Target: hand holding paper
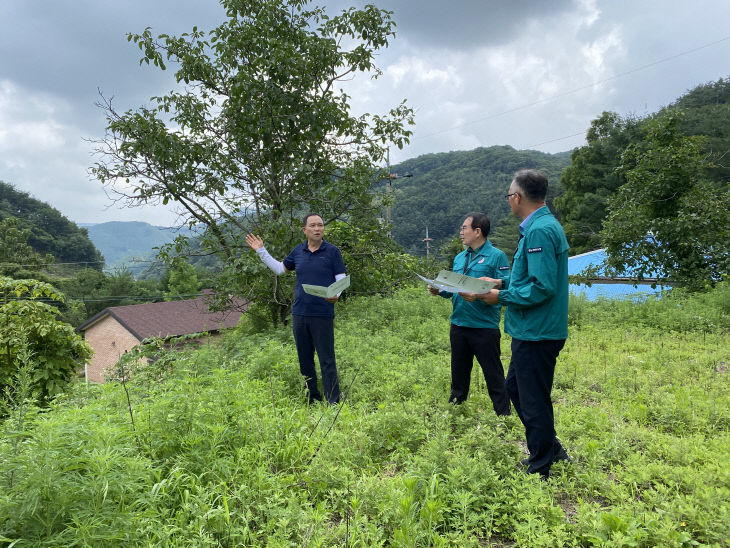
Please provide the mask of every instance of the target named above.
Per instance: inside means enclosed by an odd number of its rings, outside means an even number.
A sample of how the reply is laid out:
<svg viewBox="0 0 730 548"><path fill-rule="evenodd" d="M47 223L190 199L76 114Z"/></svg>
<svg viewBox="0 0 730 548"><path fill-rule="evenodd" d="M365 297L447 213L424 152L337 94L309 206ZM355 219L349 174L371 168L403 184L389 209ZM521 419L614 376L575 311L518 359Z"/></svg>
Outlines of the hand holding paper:
<svg viewBox="0 0 730 548"><path fill-rule="evenodd" d="M348 275L326 287L322 286L307 284L302 284L302 287L305 292L312 295L327 299L331 299L335 297L344 290L348 288L350 284L350 276Z"/></svg>
<svg viewBox="0 0 730 548"><path fill-rule="evenodd" d="M478 295L487 293L497 284L461 274L445 270L441 270L435 279L432 280L416 274L419 278L428 284L442 291L453 293L471 293Z"/></svg>

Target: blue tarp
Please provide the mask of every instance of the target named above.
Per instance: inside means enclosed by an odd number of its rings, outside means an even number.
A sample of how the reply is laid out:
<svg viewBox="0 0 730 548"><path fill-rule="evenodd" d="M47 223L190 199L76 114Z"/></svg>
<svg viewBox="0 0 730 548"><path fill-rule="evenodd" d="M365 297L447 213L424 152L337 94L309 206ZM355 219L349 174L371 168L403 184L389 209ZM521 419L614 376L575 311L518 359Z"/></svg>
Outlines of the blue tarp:
<svg viewBox="0 0 730 548"><path fill-rule="evenodd" d="M649 285L639 285L635 287L631 284L604 284L594 283L589 287L584 284L571 284L570 291L575 295L579 295L583 294L590 300L596 300L600 297L611 298L629 298L639 300L643 299L650 295L656 295L660 294L663 288L658 286L654 289ZM604 249L599 249L594 251L570 257L568 261L568 271L569 275L575 275L580 274L583 270L589 266L602 265L606 257L606 253Z"/></svg>

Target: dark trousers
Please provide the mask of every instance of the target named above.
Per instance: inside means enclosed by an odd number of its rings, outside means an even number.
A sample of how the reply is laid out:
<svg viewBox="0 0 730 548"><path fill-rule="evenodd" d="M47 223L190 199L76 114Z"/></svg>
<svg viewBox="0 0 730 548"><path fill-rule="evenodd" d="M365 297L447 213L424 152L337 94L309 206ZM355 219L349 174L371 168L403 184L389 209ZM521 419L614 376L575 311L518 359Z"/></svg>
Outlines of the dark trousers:
<svg viewBox="0 0 730 548"><path fill-rule="evenodd" d="M334 318L309 316L293 315L292 327L299 360L301 374L305 377L310 401L322 399L318 386L317 377L314 360L314 353L316 349L322 376L322 382L325 398L330 403L338 403L340 398L340 391L336 366L334 346Z"/></svg>
<svg viewBox="0 0 730 548"><path fill-rule="evenodd" d="M551 393L557 357L564 345L565 340L528 341L512 339L511 347L512 355L505 385L517 413L525 428L527 444L530 453L528 472L548 476L554 456L560 451L560 444L556 437Z"/></svg>
<svg viewBox="0 0 730 548"><path fill-rule="evenodd" d="M474 356L479 363L483 372L489 395L492 401L494 409L497 415L510 415L510 402L505 387L504 371L500 358L500 342L501 334L499 329L463 327L451 324L450 332L451 350L451 393L449 401L455 403L462 403L468 397Z"/></svg>

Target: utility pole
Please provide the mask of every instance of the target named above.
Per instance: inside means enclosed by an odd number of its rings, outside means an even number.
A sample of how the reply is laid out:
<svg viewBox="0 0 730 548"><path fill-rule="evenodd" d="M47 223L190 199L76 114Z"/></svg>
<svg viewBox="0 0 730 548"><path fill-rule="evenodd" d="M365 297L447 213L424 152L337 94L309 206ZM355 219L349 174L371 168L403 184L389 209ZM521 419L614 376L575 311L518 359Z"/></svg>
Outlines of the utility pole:
<svg viewBox="0 0 730 548"><path fill-rule="evenodd" d="M428 227L426 227L426 236L423 240L426 244L426 249L427 259L430 258L430 243L433 239L429 237L428 232Z"/></svg>

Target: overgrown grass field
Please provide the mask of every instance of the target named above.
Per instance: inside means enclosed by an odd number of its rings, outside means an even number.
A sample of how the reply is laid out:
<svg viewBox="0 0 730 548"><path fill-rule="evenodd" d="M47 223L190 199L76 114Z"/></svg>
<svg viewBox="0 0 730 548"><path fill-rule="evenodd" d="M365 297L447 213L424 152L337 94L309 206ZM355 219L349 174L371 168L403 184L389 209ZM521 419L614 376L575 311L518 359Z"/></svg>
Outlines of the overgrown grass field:
<svg viewBox="0 0 730 548"><path fill-rule="evenodd" d="M0 544L16 546L550 546L727 546L730 538L730 287L723 283L711 293L689 298L681 295L641 304L572 300L570 338L559 359L553 392L558 434L575 462L555 465L548 483L526 474L518 461L526 455L523 429L517 417L496 418L478 366L474 369L471 395L463 406L449 406L448 301L428 296L424 288L405 289L392 298L369 297L338 304L336 347L345 404L307 406L290 331L284 327L257 334L245 323L221 343L162 357L128 382L88 387L80 384L46 411L19 404L0 428ZM509 336L502 337L504 369L509 362Z"/></svg>

